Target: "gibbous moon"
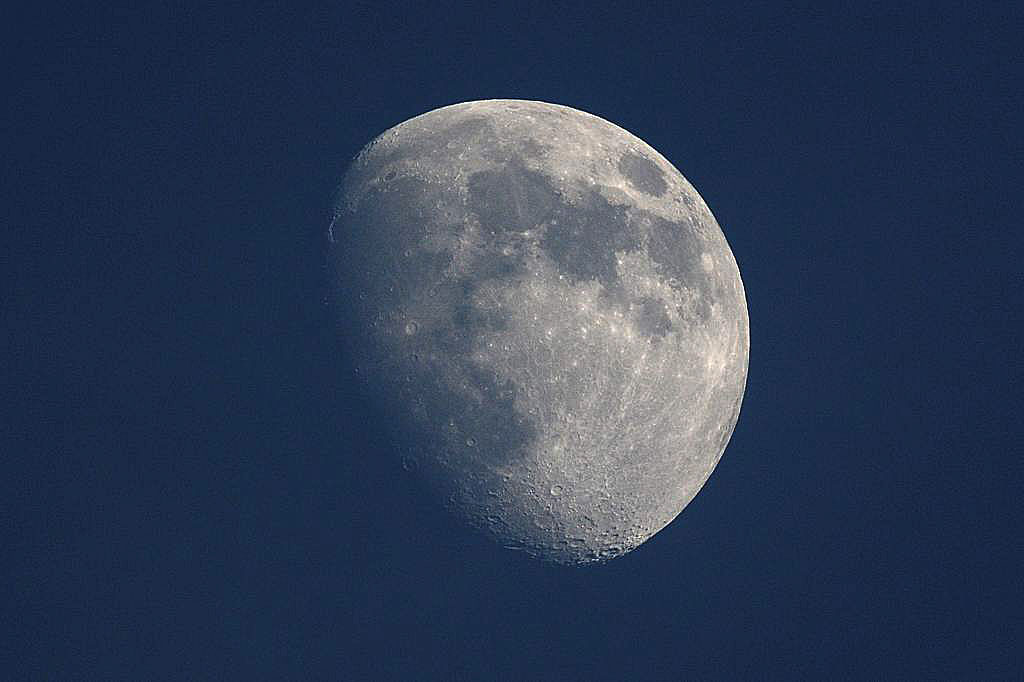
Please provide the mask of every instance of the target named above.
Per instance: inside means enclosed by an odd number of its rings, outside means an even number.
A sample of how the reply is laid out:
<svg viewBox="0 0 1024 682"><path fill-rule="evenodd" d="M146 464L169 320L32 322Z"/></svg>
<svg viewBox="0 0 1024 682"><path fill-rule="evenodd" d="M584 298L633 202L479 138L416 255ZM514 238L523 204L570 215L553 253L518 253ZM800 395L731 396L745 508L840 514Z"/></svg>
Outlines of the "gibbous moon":
<svg viewBox="0 0 1024 682"><path fill-rule="evenodd" d="M598 117L565 106L522 100L483 100L442 107L391 128L365 147L344 175L329 233L333 297L337 323L367 395L392 424L406 468L419 470L453 511L503 544L545 560L571 564L603 561L634 549L672 521L701 489L719 460L736 424L747 376L749 336L745 296L736 261L712 213L688 181L659 153L630 133Z"/></svg>

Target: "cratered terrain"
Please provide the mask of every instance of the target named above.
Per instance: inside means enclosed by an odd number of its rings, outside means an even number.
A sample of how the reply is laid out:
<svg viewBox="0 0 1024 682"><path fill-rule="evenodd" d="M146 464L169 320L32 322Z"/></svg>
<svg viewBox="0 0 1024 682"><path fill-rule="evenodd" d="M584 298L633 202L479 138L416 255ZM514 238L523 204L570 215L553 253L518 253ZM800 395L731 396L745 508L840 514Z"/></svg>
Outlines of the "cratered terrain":
<svg viewBox="0 0 1024 682"><path fill-rule="evenodd" d="M391 426L406 466L421 472L451 509L504 544L562 564L601 561L629 552L671 522L701 489L719 460L736 425L747 374L749 338L745 296L736 261L712 213L688 181L667 160L640 139L601 118L564 106L524 100L485 100L446 106L409 120L383 133L359 154L343 178L329 231L332 298L337 324L364 392Z"/></svg>

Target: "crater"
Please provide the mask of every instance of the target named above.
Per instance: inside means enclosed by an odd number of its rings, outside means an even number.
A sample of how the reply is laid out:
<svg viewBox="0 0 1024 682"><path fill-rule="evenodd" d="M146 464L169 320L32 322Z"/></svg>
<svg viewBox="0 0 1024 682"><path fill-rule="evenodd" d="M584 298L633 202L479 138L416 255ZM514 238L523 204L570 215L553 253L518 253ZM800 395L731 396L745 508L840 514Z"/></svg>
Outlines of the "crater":
<svg viewBox="0 0 1024 682"><path fill-rule="evenodd" d="M667 191L667 185L663 172L655 163L645 156L629 150L618 162L618 169L630 184L637 190L653 196L660 197Z"/></svg>

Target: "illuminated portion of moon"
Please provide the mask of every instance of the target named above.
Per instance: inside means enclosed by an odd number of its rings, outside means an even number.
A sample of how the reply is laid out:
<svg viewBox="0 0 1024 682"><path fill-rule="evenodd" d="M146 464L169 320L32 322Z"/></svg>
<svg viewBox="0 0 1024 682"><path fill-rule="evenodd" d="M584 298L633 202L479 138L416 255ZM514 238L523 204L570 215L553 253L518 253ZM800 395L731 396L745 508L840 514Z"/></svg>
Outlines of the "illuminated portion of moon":
<svg viewBox="0 0 1024 682"><path fill-rule="evenodd" d="M338 331L345 339L370 398L391 418L408 466L423 472L453 510L503 543L546 560L567 563L600 561L629 552L672 521L699 491L720 459L736 423L746 380L749 342L746 300L736 261L712 213L688 181L663 157L637 137L601 118L563 106L521 100L487 100L448 106L411 119L385 132L361 152L344 177L329 235Z"/></svg>

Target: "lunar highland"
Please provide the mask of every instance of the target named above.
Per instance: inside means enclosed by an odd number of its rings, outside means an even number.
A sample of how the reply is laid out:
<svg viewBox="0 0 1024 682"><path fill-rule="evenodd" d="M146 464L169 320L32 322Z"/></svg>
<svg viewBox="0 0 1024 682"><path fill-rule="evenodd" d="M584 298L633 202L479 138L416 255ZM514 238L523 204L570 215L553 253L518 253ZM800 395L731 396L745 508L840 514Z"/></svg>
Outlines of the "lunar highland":
<svg viewBox="0 0 1024 682"><path fill-rule="evenodd" d="M329 231L332 298L337 324L367 395L391 422L409 468L422 472L452 510L505 545L546 560L570 564L602 561L629 552L670 523L701 489L722 455L737 422L747 374L749 339L746 299L736 261L712 213L688 181L667 160L640 139L606 120L565 106L522 100L485 100L446 106L409 120L383 133L360 153L344 176Z"/></svg>

